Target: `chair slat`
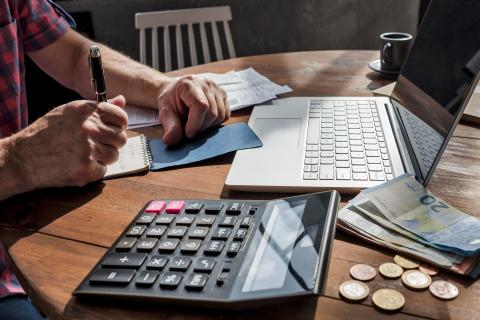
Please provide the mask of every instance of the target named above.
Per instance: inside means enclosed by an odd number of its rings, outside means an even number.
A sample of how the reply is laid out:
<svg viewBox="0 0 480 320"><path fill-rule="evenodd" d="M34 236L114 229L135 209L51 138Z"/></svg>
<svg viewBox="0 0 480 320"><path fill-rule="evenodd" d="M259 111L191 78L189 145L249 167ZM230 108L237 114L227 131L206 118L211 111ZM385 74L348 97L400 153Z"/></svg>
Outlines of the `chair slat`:
<svg viewBox="0 0 480 320"><path fill-rule="evenodd" d="M215 49L216 56L217 60L223 60L223 56L220 39L218 31L217 24L215 21L212 21L211 23Z"/></svg>
<svg viewBox="0 0 480 320"><path fill-rule="evenodd" d="M152 36L151 34L152 40L152 66L153 68L158 70L159 68L159 57L158 50L159 52L158 39L158 28L154 27L156 28L152 28Z"/></svg>
<svg viewBox="0 0 480 320"><path fill-rule="evenodd" d="M183 47L181 29L181 25L176 25L176 43L177 57L178 69L179 69L184 67L184 58Z"/></svg>
<svg viewBox="0 0 480 320"><path fill-rule="evenodd" d="M190 22L188 25L188 33L189 45L191 61L192 66L194 66L198 65L198 63L196 51L196 45L195 38L193 30L193 26Z"/></svg>
<svg viewBox="0 0 480 320"><path fill-rule="evenodd" d="M208 63L211 62L210 52L209 50L208 41L206 35L205 27L204 23L200 23L200 31L202 47L203 55L204 59L204 63Z"/></svg>
<svg viewBox="0 0 480 320"><path fill-rule="evenodd" d="M228 21L223 21L224 30L226 38L227 45L229 53L230 58L235 58L236 56L235 48L230 30Z"/></svg>
<svg viewBox="0 0 480 320"><path fill-rule="evenodd" d="M144 64L146 64L146 49L145 28L141 28L140 31L140 39L139 43L140 49L140 62Z"/></svg>
<svg viewBox="0 0 480 320"><path fill-rule="evenodd" d="M167 26L165 26L163 30L164 38L164 47L165 67L165 72L171 71L172 70L171 61L171 51L170 44L169 27Z"/></svg>

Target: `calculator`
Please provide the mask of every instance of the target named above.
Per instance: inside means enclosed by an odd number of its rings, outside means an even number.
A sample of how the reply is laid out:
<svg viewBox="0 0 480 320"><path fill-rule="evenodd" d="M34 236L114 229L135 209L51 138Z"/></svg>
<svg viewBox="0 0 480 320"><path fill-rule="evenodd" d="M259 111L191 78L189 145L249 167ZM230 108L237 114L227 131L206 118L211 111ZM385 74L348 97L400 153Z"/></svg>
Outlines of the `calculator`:
<svg viewBox="0 0 480 320"><path fill-rule="evenodd" d="M74 292L79 297L138 299L145 301L151 300L164 303L185 304L216 308L235 309L261 306L301 297L321 295L324 289L330 254L334 236L336 219L340 196L335 190L272 200L154 200L146 204L126 229Z"/></svg>

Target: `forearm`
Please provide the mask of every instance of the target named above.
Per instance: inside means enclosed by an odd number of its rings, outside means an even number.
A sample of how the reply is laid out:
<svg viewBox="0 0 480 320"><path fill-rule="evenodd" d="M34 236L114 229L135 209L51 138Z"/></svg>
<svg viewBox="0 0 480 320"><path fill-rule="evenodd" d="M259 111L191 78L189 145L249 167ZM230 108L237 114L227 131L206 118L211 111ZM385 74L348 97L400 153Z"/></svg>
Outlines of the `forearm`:
<svg viewBox="0 0 480 320"><path fill-rule="evenodd" d="M0 139L0 201L29 190L28 182L23 177L23 175L20 160L16 157L14 148L15 140L13 136L8 138Z"/></svg>

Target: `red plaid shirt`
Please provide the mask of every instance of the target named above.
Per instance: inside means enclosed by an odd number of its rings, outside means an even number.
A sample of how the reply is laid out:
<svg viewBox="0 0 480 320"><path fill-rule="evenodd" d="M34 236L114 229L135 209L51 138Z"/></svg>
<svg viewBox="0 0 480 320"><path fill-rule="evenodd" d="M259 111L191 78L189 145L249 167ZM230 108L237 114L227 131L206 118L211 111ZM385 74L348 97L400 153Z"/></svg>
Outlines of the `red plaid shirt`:
<svg viewBox="0 0 480 320"><path fill-rule="evenodd" d="M56 13L54 9L44 0L0 0L0 138L5 137L17 132L27 126L28 114L25 87L25 77L24 56L25 52L39 50L60 38L69 28L68 23ZM22 289L14 275L8 268L8 262L4 248L0 243L0 298L10 294L23 293Z"/></svg>

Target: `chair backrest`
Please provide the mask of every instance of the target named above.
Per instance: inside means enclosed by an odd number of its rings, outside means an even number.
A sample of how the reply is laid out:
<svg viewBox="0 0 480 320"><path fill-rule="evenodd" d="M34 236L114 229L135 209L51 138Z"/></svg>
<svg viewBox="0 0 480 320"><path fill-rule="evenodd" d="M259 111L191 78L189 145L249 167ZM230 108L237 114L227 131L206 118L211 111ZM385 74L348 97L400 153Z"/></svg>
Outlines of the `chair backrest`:
<svg viewBox="0 0 480 320"><path fill-rule="evenodd" d="M175 30L177 61L178 68L182 68L185 66L181 25L187 25L188 40L191 64L198 65L196 39L194 32L194 25L199 23L201 46L203 54L203 59L205 63L212 61L205 25L211 23L212 36L217 60L223 60L224 56L220 39L217 22L222 22L225 36L225 40L230 58L236 57L234 46L229 26L229 22L232 18L231 10L229 6L222 6L218 7L211 7L192 9L162 11L135 13L135 27L140 30L140 62L147 64L146 30L151 28L151 42L152 48L151 53L152 67L159 70L159 56L158 29L163 29L163 44L165 71L172 71L172 55L170 43L170 26L174 26Z"/></svg>

